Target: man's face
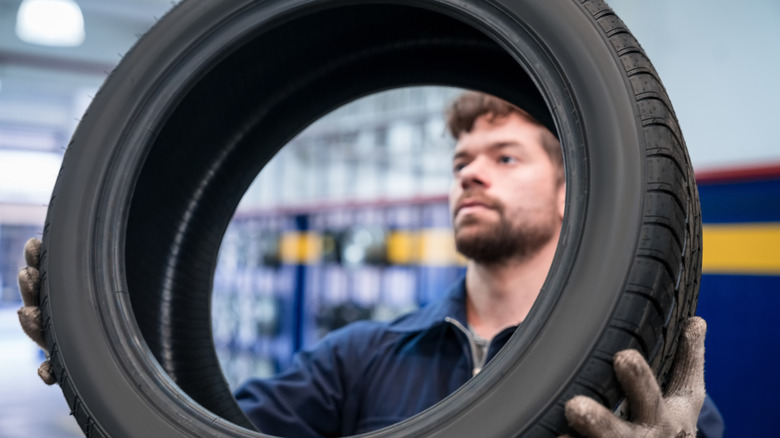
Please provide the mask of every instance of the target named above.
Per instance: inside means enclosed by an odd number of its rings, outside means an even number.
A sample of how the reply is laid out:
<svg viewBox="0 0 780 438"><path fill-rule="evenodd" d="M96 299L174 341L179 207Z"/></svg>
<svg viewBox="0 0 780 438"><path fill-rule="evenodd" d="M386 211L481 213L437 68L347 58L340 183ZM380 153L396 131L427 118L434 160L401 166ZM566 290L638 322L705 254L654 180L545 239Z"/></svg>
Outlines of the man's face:
<svg viewBox="0 0 780 438"><path fill-rule="evenodd" d="M530 256L557 237L562 221L565 196L565 184L558 179L561 171L551 160L541 144L541 127L533 124L516 114L490 121L487 116L479 116L470 132L461 134L456 146L453 162L453 181L450 192L450 205L457 248L465 256L478 262L487 263L501 262L514 258L524 258Z"/></svg>

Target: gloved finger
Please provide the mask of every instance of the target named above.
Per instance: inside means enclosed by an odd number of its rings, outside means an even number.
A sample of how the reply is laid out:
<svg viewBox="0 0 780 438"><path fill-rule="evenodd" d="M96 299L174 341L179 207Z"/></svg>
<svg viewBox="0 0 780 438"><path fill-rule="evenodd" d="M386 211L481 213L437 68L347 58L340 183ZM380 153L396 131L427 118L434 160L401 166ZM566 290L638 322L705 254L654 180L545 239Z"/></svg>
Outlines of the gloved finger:
<svg viewBox="0 0 780 438"><path fill-rule="evenodd" d="M19 309L17 313L23 330L35 343L45 351L46 351L46 344L42 324L42 320L40 309L36 306L26 306Z"/></svg>
<svg viewBox="0 0 780 438"><path fill-rule="evenodd" d="M41 245L41 241L36 238L31 238L25 243L24 252L25 258L27 266L36 268L39 268L40 261Z"/></svg>
<svg viewBox="0 0 780 438"><path fill-rule="evenodd" d="M701 398L702 404L705 395L704 378L704 355L705 351L704 344L707 326L705 321L699 317L691 317L688 321L679 342L671 377L667 387L667 397L692 394Z"/></svg>
<svg viewBox="0 0 780 438"><path fill-rule="evenodd" d="M584 436L590 438L616 438L621 437L634 436L631 425L624 421L618 418L606 408L591 398L583 396L577 396L566 402L565 407L565 416L569 424L575 431Z"/></svg>
<svg viewBox="0 0 780 438"><path fill-rule="evenodd" d="M52 385L56 383L56 379L51 369L51 365L49 360L45 360L40 366L38 370L38 374L41 379L48 385Z"/></svg>
<svg viewBox="0 0 780 438"><path fill-rule="evenodd" d="M660 418L663 408L663 395L652 370L643 356L637 350L624 350L617 353L614 358L614 371L626 395L632 418L636 422L642 424L655 424Z"/></svg>
<svg viewBox="0 0 780 438"><path fill-rule="evenodd" d="M27 267L20 270L18 276L18 282L21 295L25 306L38 306L38 292L40 277L40 272L36 269L31 267Z"/></svg>

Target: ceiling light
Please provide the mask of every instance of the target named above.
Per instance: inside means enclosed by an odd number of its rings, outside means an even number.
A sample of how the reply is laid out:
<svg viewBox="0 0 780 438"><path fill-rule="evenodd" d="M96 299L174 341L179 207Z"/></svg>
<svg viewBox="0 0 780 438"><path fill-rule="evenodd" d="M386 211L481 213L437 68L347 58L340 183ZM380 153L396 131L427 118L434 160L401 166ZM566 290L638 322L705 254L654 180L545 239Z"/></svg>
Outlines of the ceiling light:
<svg viewBox="0 0 780 438"><path fill-rule="evenodd" d="M18 37L23 41L33 44L62 47L71 47L81 45L85 39L84 22L81 10L76 2L72 0L24 0L21 4L18 11L15 30Z"/></svg>

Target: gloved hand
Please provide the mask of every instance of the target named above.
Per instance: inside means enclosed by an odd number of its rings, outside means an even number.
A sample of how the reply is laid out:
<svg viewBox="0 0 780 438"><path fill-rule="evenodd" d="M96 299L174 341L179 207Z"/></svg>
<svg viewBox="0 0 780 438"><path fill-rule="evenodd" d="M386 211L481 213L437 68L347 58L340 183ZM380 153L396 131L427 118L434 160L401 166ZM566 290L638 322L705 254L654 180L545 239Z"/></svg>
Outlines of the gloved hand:
<svg viewBox="0 0 780 438"><path fill-rule="evenodd" d="M691 438L696 436L698 419L705 397L704 372L704 343L706 324L701 317L692 317L688 321L680 340L670 380L663 395L651 369L641 354L635 350L625 350L617 353L614 358L614 368L617 378L625 392L631 415L631 422L619 418L596 401L584 396L576 396L565 404L565 414L569 424L574 430L588 438L642 437L649 438Z"/></svg>
<svg viewBox="0 0 780 438"><path fill-rule="evenodd" d="M39 270L41 247L41 241L32 237L25 244L24 253L27 266L19 271L18 281L24 305L18 312L19 319L23 330L46 354L47 359L41 365L38 370L38 374L45 383L49 385L55 384L56 380L52 372L42 324L42 318L38 303L40 276Z"/></svg>

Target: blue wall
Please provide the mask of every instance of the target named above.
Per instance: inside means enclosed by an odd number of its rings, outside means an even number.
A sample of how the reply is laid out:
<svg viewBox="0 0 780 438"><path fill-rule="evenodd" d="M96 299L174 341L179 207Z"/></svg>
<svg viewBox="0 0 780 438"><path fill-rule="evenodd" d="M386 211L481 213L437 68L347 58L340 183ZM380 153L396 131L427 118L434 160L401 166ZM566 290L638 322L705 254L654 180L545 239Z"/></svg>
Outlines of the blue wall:
<svg viewBox="0 0 780 438"><path fill-rule="evenodd" d="M708 391L718 406L725 420L726 437L780 436L775 420L774 395L780 392L780 378L776 375L780 358L780 328L775 324L780 306L780 268L775 272L738 272L745 266L728 273L708 270L706 262L702 279L697 313L708 322L706 350L705 378ZM700 178L699 187L705 233L704 254L707 258L707 225L714 224L720 226L767 225L769 229L780 229L780 168L765 167L733 172L721 172L721 178L716 175ZM766 245L774 245L775 239L768 239ZM780 250L769 248L769 253L777 254ZM736 247L742 243L737 238L732 244Z"/></svg>

